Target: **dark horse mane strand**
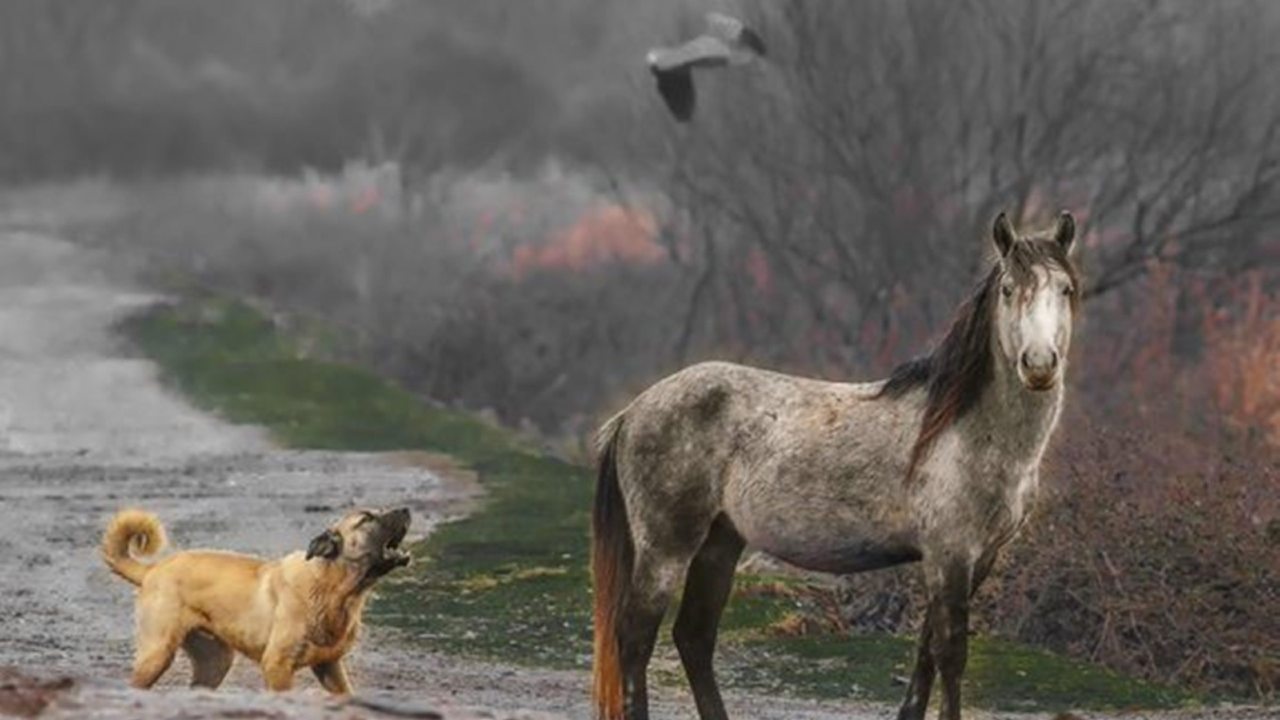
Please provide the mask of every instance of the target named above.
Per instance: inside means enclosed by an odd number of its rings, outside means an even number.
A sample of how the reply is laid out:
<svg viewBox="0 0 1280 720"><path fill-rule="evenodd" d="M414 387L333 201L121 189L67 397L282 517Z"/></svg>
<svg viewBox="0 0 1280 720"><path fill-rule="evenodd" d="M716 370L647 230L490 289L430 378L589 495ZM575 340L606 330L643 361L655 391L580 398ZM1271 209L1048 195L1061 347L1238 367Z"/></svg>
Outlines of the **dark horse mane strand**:
<svg viewBox="0 0 1280 720"><path fill-rule="evenodd" d="M993 325L995 304L1003 268L1020 287L1034 282L1034 267L1038 265L1057 265L1066 272L1077 291L1073 293L1073 312L1079 295L1078 275L1065 250L1051 238L1035 237L1016 241L1002 262L994 263L972 296L961 305L951 326L941 342L929 355L915 358L897 366L876 396L895 398L921 386L927 387L926 405L919 432L911 450L906 477L908 483L914 478L918 464L940 435L975 406L982 393L994 379Z"/></svg>

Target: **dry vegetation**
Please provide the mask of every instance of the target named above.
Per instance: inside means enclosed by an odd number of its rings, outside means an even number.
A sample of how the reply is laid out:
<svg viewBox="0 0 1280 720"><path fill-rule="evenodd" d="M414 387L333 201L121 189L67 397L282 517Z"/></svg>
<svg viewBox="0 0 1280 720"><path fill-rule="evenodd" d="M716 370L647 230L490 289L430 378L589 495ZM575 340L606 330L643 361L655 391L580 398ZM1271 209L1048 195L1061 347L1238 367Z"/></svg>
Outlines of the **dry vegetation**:
<svg viewBox="0 0 1280 720"><path fill-rule="evenodd" d="M1197 436L1166 430L1123 429L1093 420L1077 409L1066 418L1068 437L1057 446L1045 471L1048 481L1035 521L1011 548L980 595L977 617L982 629L1065 654L1102 663L1129 674L1209 692L1273 698L1280 687L1280 618L1266 610L1280 601L1280 510L1277 506L1276 462L1260 461L1241 449L1205 449ZM850 578L841 592L842 620L861 629L904 630L913 627L919 616L917 576L908 570Z"/></svg>

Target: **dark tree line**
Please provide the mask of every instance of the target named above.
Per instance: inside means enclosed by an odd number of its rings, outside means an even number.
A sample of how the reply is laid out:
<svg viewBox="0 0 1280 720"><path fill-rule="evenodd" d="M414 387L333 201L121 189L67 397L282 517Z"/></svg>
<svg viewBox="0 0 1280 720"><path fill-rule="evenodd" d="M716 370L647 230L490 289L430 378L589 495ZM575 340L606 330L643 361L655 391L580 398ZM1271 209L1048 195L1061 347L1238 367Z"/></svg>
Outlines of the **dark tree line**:
<svg viewBox="0 0 1280 720"><path fill-rule="evenodd" d="M583 156L598 117L616 114L623 101L602 78L625 63L617 51L624 30L615 19L648 17L618 1L552 0L536 3L376 0L222 0L213 3L158 0L8 0L0 5L0 181L17 182L93 174L126 177L232 169L295 172L305 167L333 168L354 157L397 160L420 176L445 166L470 167L484 163L519 168L552 153Z"/></svg>

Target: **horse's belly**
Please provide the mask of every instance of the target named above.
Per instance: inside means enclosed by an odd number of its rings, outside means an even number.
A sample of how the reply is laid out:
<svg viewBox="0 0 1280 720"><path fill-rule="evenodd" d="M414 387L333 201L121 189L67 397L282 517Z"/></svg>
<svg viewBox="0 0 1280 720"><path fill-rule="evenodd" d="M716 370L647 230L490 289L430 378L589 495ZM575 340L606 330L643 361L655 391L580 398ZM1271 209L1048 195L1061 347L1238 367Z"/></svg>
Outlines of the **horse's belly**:
<svg viewBox="0 0 1280 720"><path fill-rule="evenodd" d="M846 574L878 569L920 560L923 555L910 537L892 535L884 538L859 538L821 544L799 544L775 543L775 547L764 547L760 548L784 561L805 569L836 574Z"/></svg>
<svg viewBox="0 0 1280 720"><path fill-rule="evenodd" d="M748 544L790 563L811 570L843 574L891 566L921 559L915 524L900 480L903 470L886 450L887 441L874 439L871 429L852 440L841 435L782 445L782 452L758 453L753 464L730 468L724 494L724 508Z"/></svg>
<svg viewBox="0 0 1280 720"><path fill-rule="evenodd" d="M906 523L878 520L828 506L824 508L811 508L812 512L792 515L753 513L751 518L730 516L749 546L766 552L793 565L815 571L844 574L876 569L921 560L921 555L915 531Z"/></svg>

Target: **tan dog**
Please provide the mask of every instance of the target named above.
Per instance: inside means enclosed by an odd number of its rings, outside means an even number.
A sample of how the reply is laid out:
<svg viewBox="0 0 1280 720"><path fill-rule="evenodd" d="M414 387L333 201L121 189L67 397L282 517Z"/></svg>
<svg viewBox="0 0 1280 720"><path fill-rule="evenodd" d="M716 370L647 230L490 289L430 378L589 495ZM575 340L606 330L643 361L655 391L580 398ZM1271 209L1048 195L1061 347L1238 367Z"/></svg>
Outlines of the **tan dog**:
<svg viewBox="0 0 1280 720"><path fill-rule="evenodd" d="M123 510L113 518L104 535L102 552L107 565L118 575L138 586L136 654L131 684L142 689L152 686L168 668L180 646L188 654L194 667L193 686L216 688L227 674L237 651L259 663L269 689L289 690L296 670L310 666L322 685L333 694L349 694L352 689L341 660L355 642L367 593L380 576L409 563L409 555L398 548L411 522L408 509L382 512L355 510L311 541L309 548L272 561L234 553L202 550L179 552L149 565L132 556L152 556L166 546L165 529L154 515L140 510Z"/></svg>

